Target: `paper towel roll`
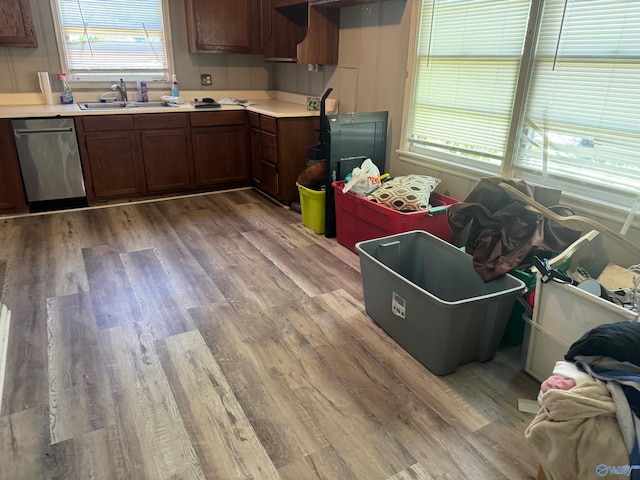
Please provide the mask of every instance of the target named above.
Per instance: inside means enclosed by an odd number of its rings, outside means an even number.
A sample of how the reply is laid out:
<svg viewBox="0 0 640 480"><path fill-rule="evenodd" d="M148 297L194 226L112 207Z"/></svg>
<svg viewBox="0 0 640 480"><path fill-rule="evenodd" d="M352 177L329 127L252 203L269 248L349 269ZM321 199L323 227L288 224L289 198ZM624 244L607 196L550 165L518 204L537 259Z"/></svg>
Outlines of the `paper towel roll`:
<svg viewBox="0 0 640 480"><path fill-rule="evenodd" d="M48 72L38 72L38 78L40 89L43 95L43 100L44 104L49 105L53 105L54 101L50 83L49 76Z"/></svg>

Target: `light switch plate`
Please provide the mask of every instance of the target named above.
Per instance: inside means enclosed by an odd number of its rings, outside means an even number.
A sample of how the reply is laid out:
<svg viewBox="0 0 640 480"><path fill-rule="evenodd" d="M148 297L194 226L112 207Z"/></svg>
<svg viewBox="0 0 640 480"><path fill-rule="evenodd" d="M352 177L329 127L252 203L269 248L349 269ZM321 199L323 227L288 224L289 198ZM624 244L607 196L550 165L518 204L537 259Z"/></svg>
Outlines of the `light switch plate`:
<svg viewBox="0 0 640 480"><path fill-rule="evenodd" d="M212 84L212 78L210 74L201 74L201 85L206 86L211 86Z"/></svg>

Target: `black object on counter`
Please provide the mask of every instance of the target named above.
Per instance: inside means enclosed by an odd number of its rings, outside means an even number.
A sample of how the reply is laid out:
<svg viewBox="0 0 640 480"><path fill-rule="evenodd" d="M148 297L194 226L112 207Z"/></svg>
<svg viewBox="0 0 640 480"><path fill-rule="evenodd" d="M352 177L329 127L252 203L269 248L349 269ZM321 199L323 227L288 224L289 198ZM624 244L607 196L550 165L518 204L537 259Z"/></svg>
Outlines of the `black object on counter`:
<svg viewBox="0 0 640 480"><path fill-rule="evenodd" d="M201 100L203 101L199 101L195 98L193 103L192 101L191 104L194 108L221 108L221 105L213 99L211 98L206 97Z"/></svg>

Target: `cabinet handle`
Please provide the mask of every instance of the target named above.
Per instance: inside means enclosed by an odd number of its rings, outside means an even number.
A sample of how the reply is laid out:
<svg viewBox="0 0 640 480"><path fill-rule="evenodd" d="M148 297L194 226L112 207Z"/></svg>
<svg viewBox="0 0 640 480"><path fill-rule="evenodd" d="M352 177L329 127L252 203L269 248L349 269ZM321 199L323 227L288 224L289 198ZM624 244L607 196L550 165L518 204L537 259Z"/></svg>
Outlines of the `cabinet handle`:
<svg viewBox="0 0 640 480"><path fill-rule="evenodd" d="M72 132L75 130L69 126L65 128L53 128L31 129L15 129L14 131L16 135L21 135L37 133L59 133Z"/></svg>

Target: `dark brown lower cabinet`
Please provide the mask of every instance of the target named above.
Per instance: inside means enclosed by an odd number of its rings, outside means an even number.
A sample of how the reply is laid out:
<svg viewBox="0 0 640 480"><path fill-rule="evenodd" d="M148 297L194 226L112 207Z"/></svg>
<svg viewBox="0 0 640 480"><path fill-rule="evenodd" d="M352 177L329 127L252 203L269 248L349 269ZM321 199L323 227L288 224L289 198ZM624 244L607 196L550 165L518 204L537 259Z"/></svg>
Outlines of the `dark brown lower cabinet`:
<svg viewBox="0 0 640 480"><path fill-rule="evenodd" d="M85 176L85 184L89 201L154 193L198 191L254 185L277 200L289 202L299 199L295 179L306 166L307 148L318 141L319 117L272 117L242 110L226 110L183 113L92 115L76 118L76 126Z"/></svg>
<svg viewBox="0 0 640 480"><path fill-rule="evenodd" d="M89 201L154 193L160 193L176 191L187 191L193 187L193 165L189 132L188 113L163 113L155 114L88 116L76 118L76 126L85 176L85 184Z"/></svg>
<svg viewBox="0 0 640 480"><path fill-rule="evenodd" d="M140 132L143 159L147 192L161 192L187 190L192 187L190 140L186 129L173 129L171 130L147 130Z"/></svg>
<svg viewBox="0 0 640 480"><path fill-rule="evenodd" d="M164 113L160 114L151 114L133 115L134 128L139 135L146 188L146 193L159 193L175 191L185 191L193 188L193 170L188 115L184 113Z"/></svg>
<svg viewBox="0 0 640 480"><path fill-rule="evenodd" d="M0 119L0 213L21 213L27 211L27 207L21 175L14 138L10 119Z"/></svg>
<svg viewBox="0 0 640 480"><path fill-rule="evenodd" d="M277 167L272 163L261 160L260 165L260 175L261 181L258 187L266 193L276 198L280 197L279 192L279 181Z"/></svg>
<svg viewBox="0 0 640 480"><path fill-rule="evenodd" d="M192 129L191 133L193 148L195 179L195 186L200 187L212 186L224 184L246 183L249 179L247 155L246 127L241 126L199 127Z"/></svg>
<svg viewBox="0 0 640 480"><path fill-rule="evenodd" d="M99 199L116 197L131 196L144 193L144 172L139 157L139 144L136 131L114 131L112 132L85 133L84 142L83 157L90 159L90 169L85 168L85 186L87 193L92 192L94 197Z"/></svg>
<svg viewBox="0 0 640 480"><path fill-rule="evenodd" d="M195 183L195 187L220 186L226 186L230 187L250 184L246 115L245 111L225 111L221 112L199 112L190 114L191 134Z"/></svg>
<svg viewBox="0 0 640 480"><path fill-rule="evenodd" d="M250 153L252 174L252 178L255 185L259 187L262 181L261 174L261 161L260 138L260 129L250 126ZM254 115L259 116L256 114L251 113L248 115Z"/></svg>
<svg viewBox="0 0 640 480"><path fill-rule="evenodd" d="M280 201L289 202L298 200L298 191L295 183L298 176L306 167L306 157L308 147L318 142L319 117L275 117L249 112L249 121L251 132L251 156L252 172L255 185L261 190Z"/></svg>

